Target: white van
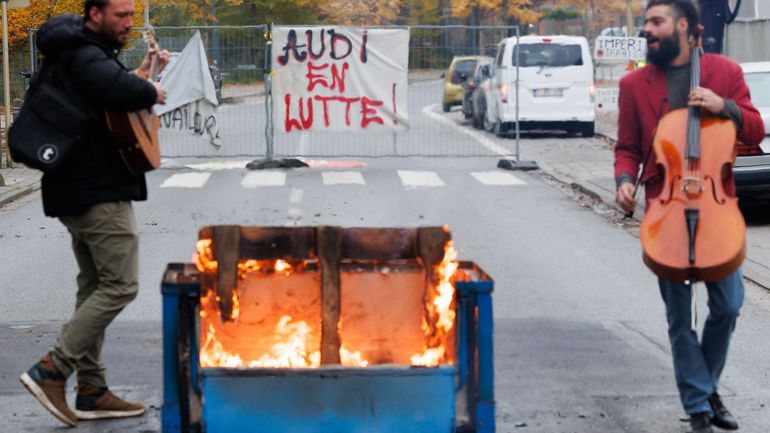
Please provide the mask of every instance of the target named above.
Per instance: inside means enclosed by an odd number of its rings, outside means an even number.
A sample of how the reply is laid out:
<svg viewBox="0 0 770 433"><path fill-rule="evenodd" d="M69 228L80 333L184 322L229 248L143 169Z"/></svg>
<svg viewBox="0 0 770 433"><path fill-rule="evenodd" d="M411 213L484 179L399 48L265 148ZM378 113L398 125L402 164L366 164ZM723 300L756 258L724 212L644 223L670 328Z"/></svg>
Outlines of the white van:
<svg viewBox="0 0 770 433"><path fill-rule="evenodd" d="M595 108L595 92L593 63L586 38L573 36L522 36L519 60L521 78L519 84L519 117L521 130L544 129L561 129L571 133L581 132L584 137L594 136ZM516 112L516 37L505 38L499 43L491 85L487 100L488 106L485 125L499 135L507 134L515 128Z"/></svg>

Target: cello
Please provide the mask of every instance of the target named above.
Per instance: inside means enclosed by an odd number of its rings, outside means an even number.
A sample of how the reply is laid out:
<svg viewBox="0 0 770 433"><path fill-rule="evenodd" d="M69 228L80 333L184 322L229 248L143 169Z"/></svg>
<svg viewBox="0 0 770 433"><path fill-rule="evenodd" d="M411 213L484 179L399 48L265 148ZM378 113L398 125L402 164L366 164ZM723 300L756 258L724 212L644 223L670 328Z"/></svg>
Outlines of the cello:
<svg viewBox="0 0 770 433"><path fill-rule="evenodd" d="M659 277L676 282L695 281L720 281L736 271L745 257L745 236L746 226L736 197L727 193L725 187L731 180L732 168L736 154L736 127L732 121L704 112L697 105L673 110L661 118L654 136L653 150L656 156L658 167L664 178L664 185L660 194L650 200L648 208L640 226L640 235L644 263ZM700 85L700 59L701 55L700 34L703 30L700 25L691 43L690 91Z"/></svg>

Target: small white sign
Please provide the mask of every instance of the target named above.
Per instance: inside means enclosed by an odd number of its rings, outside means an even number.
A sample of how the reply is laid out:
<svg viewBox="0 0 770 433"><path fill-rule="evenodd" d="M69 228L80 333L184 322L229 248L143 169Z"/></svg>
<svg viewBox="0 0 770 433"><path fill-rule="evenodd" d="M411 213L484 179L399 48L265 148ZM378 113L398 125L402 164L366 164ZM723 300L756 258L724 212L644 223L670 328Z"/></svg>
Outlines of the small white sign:
<svg viewBox="0 0 770 433"><path fill-rule="evenodd" d="M620 60L633 61L645 60L647 51L646 38L613 37L601 36L596 39L594 54L595 61L616 61Z"/></svg>
<svg viewBox="0 0 770 433"><path fill-rule="evenodd" d="M602 112L618 112L618 107L619 87L613 87L611 88L596 88L596 110Z"/></svg>
<svg viewBox="0 0 770 433"><path fill-rule="evenodd" d="M8 8L11 9L21 9L26 8L30 6L30 0L8 0Z"/></svg>

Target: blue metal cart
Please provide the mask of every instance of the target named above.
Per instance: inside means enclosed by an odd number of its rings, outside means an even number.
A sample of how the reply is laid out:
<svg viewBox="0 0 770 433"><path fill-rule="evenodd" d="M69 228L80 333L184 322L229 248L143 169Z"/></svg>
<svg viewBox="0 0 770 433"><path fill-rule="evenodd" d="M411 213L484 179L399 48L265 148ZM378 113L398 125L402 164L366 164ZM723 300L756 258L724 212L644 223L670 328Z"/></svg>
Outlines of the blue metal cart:
<svg viewBox="0 0 770 433"><path fill-rule="evenodd" d="M454 364L435 367L419 367L395 365L377 365L359 368L335 366L307 369L273 368L200 368L199 363L198 323L201 289L200 276L194 264L171 263L167 266L162 283L163 307L164 385L162 413L162 432L167 433L196 432L264 432L333 433L374 432L413 433L462 432L491 433L495 431L495 409L493 375L493 322L492 301L493 281L473 262L461 262L458 272L464 276L456 281L456 355Z"/></svg>

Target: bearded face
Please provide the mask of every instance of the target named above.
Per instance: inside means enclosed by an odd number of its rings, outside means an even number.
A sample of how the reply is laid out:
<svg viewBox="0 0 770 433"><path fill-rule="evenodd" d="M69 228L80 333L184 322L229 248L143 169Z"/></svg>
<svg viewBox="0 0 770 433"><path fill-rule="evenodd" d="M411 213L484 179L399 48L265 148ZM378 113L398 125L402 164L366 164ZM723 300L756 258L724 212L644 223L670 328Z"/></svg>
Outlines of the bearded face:
<svg viewBox="0 0 770 433"><path fill-rule="evenodd" d="M663 67L667 65L679 55L681 51L680 44L680 36L674 31L671 35L656 37L651 35L647 35L647 43L648 47L647 54L647 61L656 65L656 66Z"/></svg>

